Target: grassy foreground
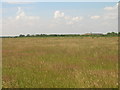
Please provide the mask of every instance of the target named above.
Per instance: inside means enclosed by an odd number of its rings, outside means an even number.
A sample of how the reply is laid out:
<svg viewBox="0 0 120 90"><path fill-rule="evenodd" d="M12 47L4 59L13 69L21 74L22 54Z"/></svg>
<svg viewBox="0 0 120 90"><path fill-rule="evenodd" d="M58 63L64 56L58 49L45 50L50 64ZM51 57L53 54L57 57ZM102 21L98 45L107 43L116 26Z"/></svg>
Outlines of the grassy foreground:
<svg viewBox="0 0 120 90"><path fill-rule="evenodd" d="M86 37L47 37L35 38L29 37L31 38L3 38L3 49L2 47L3 67L2 71L3 73L3 87L6 88L117 88L118 86L118 38L116 37L100 37L96 38Z"/></svg>

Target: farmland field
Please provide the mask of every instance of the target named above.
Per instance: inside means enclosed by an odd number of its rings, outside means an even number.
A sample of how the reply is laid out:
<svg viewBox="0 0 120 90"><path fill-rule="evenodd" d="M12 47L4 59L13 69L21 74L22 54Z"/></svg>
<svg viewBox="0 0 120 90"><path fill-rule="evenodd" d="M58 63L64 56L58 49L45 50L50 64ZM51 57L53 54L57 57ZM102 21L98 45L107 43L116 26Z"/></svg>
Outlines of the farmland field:
<svg viewBox="0 0 120 90"><path fill-rule="evenodd" d="M2 72L3 74L2 79L3 87L6 88L117 88L118 86L118 38L116 37L93 37L95 38L89 37L26 37L24 38L3 38L2 47L2 67L3 65Z"/></svg>

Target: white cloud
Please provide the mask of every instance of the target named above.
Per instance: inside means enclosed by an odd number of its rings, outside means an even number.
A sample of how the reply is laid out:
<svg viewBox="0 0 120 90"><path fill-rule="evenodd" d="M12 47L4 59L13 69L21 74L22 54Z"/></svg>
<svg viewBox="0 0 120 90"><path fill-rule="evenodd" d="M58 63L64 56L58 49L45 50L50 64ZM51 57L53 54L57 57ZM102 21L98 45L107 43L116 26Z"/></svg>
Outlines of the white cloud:
<svg viewBox="0 0 120 90"><path fill-rule="evenodd" d="M72 20L75 21L79 21L83 19L82 17L73 17Z"/></svg>
<svg viewBox="0 0 120 90"><path fill-rule="evenodd" d="M9 35L14 35L22 33L31 33L35 31L33 30L38 30L38 28L42 27L42 26L44 22L44 20L43 22L39 16L32 16L26 15L26 14L22 9L21 7L16 8L18 9L16 13L16 16L9 17L5 18L3 18L2 27L3 25L3 36L4 34L8 35L11 34Z"/></svg>
<svg viewBox="0 0 120 90"><path fill-rule="evenodd" d="M73 16L75 17L70 16L66 16L64 12L59 11L55 11L54 13L54 17L55 19L64 20L61 22L64 22L69 25L70 24L75 24L75 23L80 21L83 20L83 17L79 16ZM60 21L59 20L59 22L60 22Z"/></svg>
<svg viewBox="0 0 120 90"><path fill-rule="evenodd" d="M99 15L91 16L90 19L94 19L95 20L99 19L106 20L111 20L119 18L118 17L118 7L119 3L116 3L116 5L109 7L107 7L103 8L104 12L103 10L103 14Z"/></svg>
<svg viewBox="0 0 120 90"><path fill-rule="evenodd" d="M113 7L105 7L104 10L108 10L108 11L116 9Z"/></svg>
<svg viewBox="0 0 120 90"><path fill-rule="evenodd" d="M70 25L75 24L81 21L82 19L83 21L83 17L78 16L80 17L76 16L77 17L66 17L68 16L65 17L66 23L66 24Z"/></svg>
<svg viewBox="0 0 120 90"><path fill-rule="evenodd" d="M18 8L17 14L16 18L17 20L21 18L26 16L24 12L25 11L21 11L23 10L19 7Z"/></svg>
<svg viewBox="0 0 120 90"><path fill-rule="evenodd" d="M102 17L100 16L92 16L89 18L94 19L98 19Z"/></svg>
<svg viewBox="0 0 120 90"><path fill-rule="evenodd" d="M21 7L18 7L18 10L16 14L17 14L16 19L16 20L23 19L29 19L30 20L35 19L39 19L41 17L35 16L27 16L24 11L23 11Z"/></svg>
<svg viewBox="0 0 120 90"><path fill-rule="evenodd" d="M59 11L55 11L54 14L54 18L57 19L55 18L60 18L64 17L64 13Z"/></svg>
<svg viewBox="0 0 120 90"><path fill-rule="evenodd" d="M119 9L118 8L119 3L118 2L115 6L107 7L104 8L104 10L110 11L115 10Z"/></svg>
<svg viewBox="0 0 120 90"><path fill-rule="evenodd" d="M111 20L116 19L117 21L118 15L118 7L119 3L116 3L116 5L109 7L105 7L104 9L105 11L103 15L103 19L108 19L106 20L113 19Z"/></svg>
<svg viewBox="0 0 120 90"><path fill-rule="evenodd" d="M116 19L117 21L118 15L119 14L115 14L118 12L114 13L106 13L103 17L103 19L109 20L112 19Z"/></svg>
<svg viewBox="0 0 120 90"><path fill-rule="evenodd" d="M17 7L18 10L17 13L18 14L22 12L23 12L21 8L22 7Z"/></svg>
<svg viewBox="0 0 120 90"><path fill-rule="evenodd" d="M7 34L11 35L14 34L14 35L18 34L19 35L21 33L25 34L30 33L30 34L43 33L76 33L93 32L98 32L96 31L102 32L106 32L114 30L118 31L117 30L117 8L113 10L108 10L106 11L103 7L103 10L99 16L99 14L95 15L94 14L90 16L83 16L85 17L78 15L74 16L68 15L65 14L65 12L59 11L55 11L53 17L55 17L50 19L40 18L40 16L30 16L25 12L24 12L23 8L19 7L18 6L15 18L14 16L6 19L6 20L4 19L2 23L3 23L3 34ZM95 20L90 20L93 19ZM97 13L96 11L95 13Z"/></svg>

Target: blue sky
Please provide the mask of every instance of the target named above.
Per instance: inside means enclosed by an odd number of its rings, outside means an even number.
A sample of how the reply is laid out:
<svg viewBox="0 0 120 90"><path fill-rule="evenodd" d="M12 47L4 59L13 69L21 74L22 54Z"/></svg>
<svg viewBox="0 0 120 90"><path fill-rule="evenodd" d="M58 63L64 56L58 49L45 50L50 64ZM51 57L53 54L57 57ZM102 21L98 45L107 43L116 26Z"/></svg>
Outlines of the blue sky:
<svg viewBox="0 0 120 90"><path fill-rule="evenodd" d="M9 9L7 8L11 8L14 10L10 11L9 10L4 14L3 15L3 16L7 16L5 15L10 16L15 15L15 13L17 9L16 7L20 7L23 8L26 13L32 15L46 16L48 17L52 16L52 12L57 11L55 10L65 11L67 15L68 14L75 15L81 14L82 15L93 14L93 12L96 13L101 13L101 12L104 7L108 7L113 6L117 3L115 2L93 2L95 3L91 2L79 2L81 3L75 2L74 3L72 2L69 3L67 2L62 3L64 2L57 3L53 2L46 3L42 2L33 2L35 3L21 4L15 4L3 3L2 6L3 4L3 9L5 8Z"/></svg>
<svg viewBox="0 0 120 90"><path fill-rule="evenodd" d="M117 21L118 17L117 6L117 2L25 2L21 3L17 2L18 3L12 2L3 2L2 5L3 31L3 35L14 35L25 34L48 33L79 33L96 32L107 33L105 32L116 31L117 33ZM0 7L1 9L1 5Z"/></svg>

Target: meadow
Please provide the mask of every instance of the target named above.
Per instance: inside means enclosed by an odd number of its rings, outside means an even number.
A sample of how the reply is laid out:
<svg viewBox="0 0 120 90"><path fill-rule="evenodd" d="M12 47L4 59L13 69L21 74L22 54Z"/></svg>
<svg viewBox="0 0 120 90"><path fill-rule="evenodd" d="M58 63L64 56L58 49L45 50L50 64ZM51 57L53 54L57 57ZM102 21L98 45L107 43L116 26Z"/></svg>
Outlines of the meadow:
<svg viewBox="0 0 120 90"><path fill-rule="evenodd" d="M118 86L118 37L65 37L24 37L22 38L3 38L2 41L2 78L3 88L117 88Z"/></svg>

